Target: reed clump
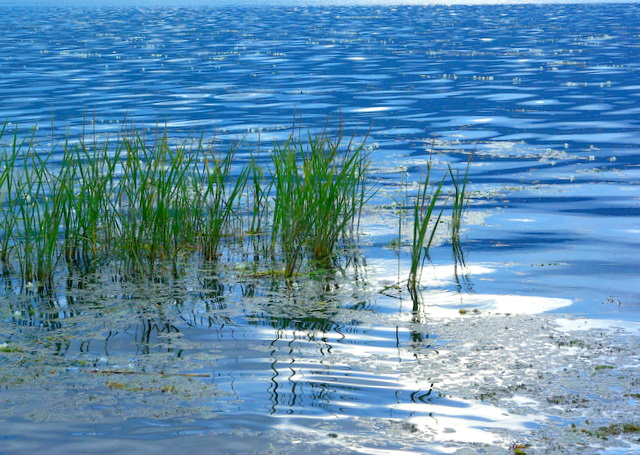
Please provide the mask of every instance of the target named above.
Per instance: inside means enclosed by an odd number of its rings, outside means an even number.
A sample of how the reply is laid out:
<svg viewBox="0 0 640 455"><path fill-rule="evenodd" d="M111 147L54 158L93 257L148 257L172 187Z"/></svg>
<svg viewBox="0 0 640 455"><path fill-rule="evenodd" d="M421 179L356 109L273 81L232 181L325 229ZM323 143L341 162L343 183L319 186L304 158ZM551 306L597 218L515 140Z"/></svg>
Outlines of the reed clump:
<svg viewBox="0 0 640 455"><path fill-rule="evenodd" d="M352 141L343 148L342 137L332 138L325 134L313 137L309 136L307 142L295 141L293 137L275 148L272 155L275 191L273 208L272 251L279 246L285 263L285 275L288 279L296 272L303 258L309 257L317 263L324 264L330 260L339 241L353 235L363 207L372 193L365 183L369 161L362 144L354 148Z"/></svg>
<svg viewBox="0 0 640 455"><path fill-rule="evenodd" d="M294 130L288 139L265 154L251 151L240 156L241 142L220 152L215 143L200 138L175 141L160 129L146 136L134 128L124 129L113 139L84 138L40 147L34 132L22 139L17 130L9 135L5 123L0 134L0 228L0 261L4 275L18 275L24 288L51 288L55 276L66 273L67 277L92 272L107 264L126 277L178 276L195 263L207 262L215 267L225 255L230 258L240 249L244 261L254 263L254 273L263 273L257 264L262 264L272 276L282 275L289 281L304 268L313 274L320 269L331 271L341 258L336 252L357 241L361 212L376 190L368 177L370 160L365 144L355 144L355 136L345 141L342 132L301 135ZM451 223L452 246L459 248L461 218L466 207L468 167L463 179L450 168L441 180L431 182L431 162L410 207L413 213L413 227L409 249L411 261L407 287L415 303L418 299L419 277L450 197L453 196ZM445 179L451 178L450 192L445 191Z"/></svg>
<svg viewBox="0 0 640 455"><path fill-rule="evenodd" d="M23 284L49 285L61 266L65 266L70 274L87 271L99 264L115 260L126 274L154 274L158 267L169 267L176 274L181 263L188 260L197 252L208 260L217 257L221 239L237 228L232 224L247 177L245 169L232 175L233 148L223 155L201 141L194 145L186 142L173 144L164 133L149 140L133 129L123 133L114 143L82 140L72 144L68 141L54 146L48 151L37 148L32 136L20 142L18 132L0 157L0 257L4 271L10 273L17 266Z"/></svg>
<svg viewBox="0 0 640 455"><path fill-rule="evenodd" d="M260 235L262 240L256 260L270 259L283 266L285 276L290 279L304 263L329 264L340 241L354 234L354 226L370 191L366 182L368 160L363 147L354 147L324 133L301 140L292 136L272 151L271 161L261 164L255 153L243 163L237 160L238 144L220 153L213 144L198 140L171 141L165 132L156 132L150 139L134 128L121 132L115 140L81 139L73 143L69 140L45 150L38 146L34 134L21 141L16 131L8 143L5 138L6 127L0 131L0 140L6 145L0 159L0 260L6 273L18 272L23 285L50 286L55 275L65 269L69 275L90 271L101 264L114 263L124 275L150 276L168 271L178 275L182 266L197 258L207 261L217 261L232 238L241 244Z"/></svg>
<svg viewBox="0 0 640 455"><path fill-rule="evenodd" d="M420 280L424 261L428 257L428 253L442 218L445 206L445 201L441 201L442 198L448 198L447 194L443 192L445 177L434 185L431 180L432 163L428 162L426 174L421 182L413 204L413 230L411 238L411 252L410 269L407 284L408 290L414 303L419 301L418 287Z"/></svg>
<svg viewBox="0 0 640 455"><path fill-rule="evenodd" d="M430 159L426 166L426 171L417 185L417 190L409 203L410 219L412 227L409 240L410 258L410 265L407 283L407 287L415 308L421 303L419 286L425 261L429 258L429 252L445 214L445 210L450 207L450 242L456 263L461 262L464 266L464 259L460 239L460 234L463 215L468 206L469 197L467 189L469 171L472 158L470 156L463 177L458 170L449 165L441 179L433 181L432 177L433 163ZM399 224L399 244L401 244L402 230L402 224ZM403 213L400 213L399 218L401 223ZM403 182L407 189L409 184ZM408 192L404 198L409 199ZM401 174L406 174L404 169Z"/></svg>

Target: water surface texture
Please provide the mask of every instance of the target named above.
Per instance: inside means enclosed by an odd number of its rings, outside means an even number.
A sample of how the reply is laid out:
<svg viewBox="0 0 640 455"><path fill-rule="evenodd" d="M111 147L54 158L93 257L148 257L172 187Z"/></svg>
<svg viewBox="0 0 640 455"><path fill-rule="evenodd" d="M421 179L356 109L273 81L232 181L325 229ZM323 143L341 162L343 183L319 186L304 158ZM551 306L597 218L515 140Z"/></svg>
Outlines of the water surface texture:
<svg viewBox="0 0 640 455"><path fill-rule="evenodd" d="M288 137L293 120L314 131L341 126L347 134L368 135L373 181L380 186L362 225L365 262L349 262L343 279L293 288L235 274L197 274L177 283L138 287L125 284L71 286L45 298L6 291L0 306L0 423L0 453L111 453L124 447L135 452L291 453L514 453L635 453L638 436L624 424L638 424L640 294L638 290L640 214L640 6L636 4L414 6L114 7L108 8L0 7L0 112L9 130L27 133L37 124L43 146L90 131L100 137L115 136L125 120L143 128L165 127L175 137L210 135L223 142L243 138L247 150ZM419 181L430 158L441 173L448 163L462 171L470 155L470 205L464 225L461 255L441 239L423 273L423 304L417 309L396 284L406 276L408 254L389 247L399 228L388 206L402 196L401 182Z"/></svg>

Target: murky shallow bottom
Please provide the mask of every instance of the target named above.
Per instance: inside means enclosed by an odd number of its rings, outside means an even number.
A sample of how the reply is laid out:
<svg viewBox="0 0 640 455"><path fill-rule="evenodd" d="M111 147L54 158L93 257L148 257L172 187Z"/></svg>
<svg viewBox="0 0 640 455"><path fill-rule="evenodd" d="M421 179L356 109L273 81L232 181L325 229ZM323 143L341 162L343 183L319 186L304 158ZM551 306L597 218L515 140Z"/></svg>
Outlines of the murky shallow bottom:
<svg viewBox="0 0 640 455"><path fill-rule="evenodd" d="M557 330L547 318L508 316L473 316L462 320L440 321L439 330L444 336L464 340L444 346L428 360L396 365L386 376L390 382L406 379L434 383L433 395L418 402L390 403L370 417L365 412L311 415L265 414L249 395L236 405L238 411L217 409L218 393L212 380L181 377L100 373L41 372L40 377L23 389L2 392L7 421L3 426L5 453L83 453L106 453L121 448L143 453L183 453L188 448L216 447L216 453L413 453L509 453L513 444L529 445L526 453L633 453L638 450L637 433L615 435L605 432L612 422L635 422L637 418L638 367L637 339L608 328L577 331ZM358 362L374 382L381 381L377 363L368 358ZM346 382L358 382L361 393L376 393L380 386L369 388L344 374ZM334 376L341 376L344 365L324 365ZM327 394L340 387L328 385ZM258 377L252 385L261 388ZM172 389L163 393L157 389L168 387ZM588 323L572 321L574 326ZM328 406L337 406L335 398ZM31 421L13 417L22 415Z"/></svg>
<svg viewBox="0 0 640 455"><path fill-rule="evenodd" d="M214 299L194 299L191 290L178 295L174 286L157 285L143 291L132 286L122 294L99 298L91 309L90 291L77 292L90 300L68 306L63 310L84 309L55 330L15 325L10 329L1 362L3 418L1 436L5 453L109 453L115 450L174 453L213 447L217 453L513 453L514 444L529 453L632 453L640 448L637 432L621 431L622 425L637 423L640 377L640 324L628 321L600 320L502 312L500 306L453 311L452 292L425 292L425 303L418 309L399 293L391 297L369 291L357 290L345 282L343 287L319 295L315 289L250 297L232 286ZM13 319L19 322L21 310L15 309Z"/></svg>

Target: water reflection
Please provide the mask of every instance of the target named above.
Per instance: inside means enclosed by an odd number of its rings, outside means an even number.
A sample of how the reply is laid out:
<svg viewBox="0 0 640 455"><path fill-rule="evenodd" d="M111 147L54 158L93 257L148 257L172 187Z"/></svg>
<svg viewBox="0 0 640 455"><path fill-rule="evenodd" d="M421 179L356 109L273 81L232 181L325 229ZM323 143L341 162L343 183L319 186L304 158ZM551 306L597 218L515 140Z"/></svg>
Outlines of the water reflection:
<svg viewBox="0 0 640 455"><path fill-rule="evenodd" d="M178 416L190 411L202 416L204 428L250 421L250 415L296 423L297 431L307 431L315 425L348 425L339 435L347 440L349 422L369 421L412 438L411 445L430 440L487 442L494 437L491 429L517 431L534 428L540 420L526 417L506 418L502 409L449 395L442 385L441 366L457 361L448 350L448 341L440 338L440 325L433 317L460 317L460 308L479 309L483 314L496 311L546 310L569 303L532 297L496 296L458 292L462 272L470 282L496 272L490 267L477 265L463 257L464 265L427 265L421 306L412 308L408 296L383 297L380 283L398 277L384 275L381 270L394 271L373 258L367 265L353 258L345 262L339 273L298 279L295 286L272 276L227 270L218 265L170 282L123 279L106 270L82 280L79 275L56 292L6 295L7 308L1 314L23 311L32 315L31 326L24 327L11 320L7 345L18 349L14 359L1 360L0 370L12 385L15 377L28 377L33 387L63 370L65 376L47 390L52 410L65 416L68 398L61 388L75 387L91 390L100 407L80 400L72 413L90 416L116 409L108 401L116 399L118 412L128 416L152 415ZM56 327L41 324L53 308L57 316ZM47 373L31 376L37 363L46 364ZM263 420L261 429L275 427L279 424Z"/></svg>
<svg viewBox="0 0 640 455"><path fill-rule="evenodd" d="M454 241L451 246L452 250L453 266L453 276L456 284L456 288L459 293L474 293L474 289L472 280L470 270L467 266L465 258L465 252L460 241Z"/></svg>
<svg viewBox="0 0 640 455"><path fill-rule="evenodd" d="M171 283L118 280L102 281L94 275L83 281L79 276L65 290L32 292L5 296L13 328L9 342L21 349L34 349L29 340L38 339L42 330L49 333L47 342L33 352L36 357L58 356L60 365L82 370L93 369L108 374L148 374L152 372L178 372L211 373L216 388L231 397L211 405L224 409L245 409L240 403L250 401L272 415L387 415L391 406L406 400L421 402L435 398L431 384L394 371L404 363L427 358L430 345L435 341L416 317L407 322L397 321L390 326L381 322L376 294L360 289L367 279L363 270L357 267L357 279L348 273L340 279L326 277L301 281L295 289L281 281L276 285L272 279L225 278L205 270L200 278ZM372 403L368 397L374 389L380 401Z"/></svg>

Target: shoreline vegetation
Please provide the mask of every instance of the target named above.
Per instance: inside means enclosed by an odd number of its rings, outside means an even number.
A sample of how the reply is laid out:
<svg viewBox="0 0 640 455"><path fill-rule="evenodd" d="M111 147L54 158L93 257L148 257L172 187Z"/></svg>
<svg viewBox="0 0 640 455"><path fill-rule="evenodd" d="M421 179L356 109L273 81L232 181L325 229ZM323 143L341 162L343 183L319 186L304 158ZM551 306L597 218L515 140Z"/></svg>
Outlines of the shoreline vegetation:
<svg viewBox="0 0 640 455"><path fill-rule="evenodd" d="M287 141L274 144L266 159L263 152L251 152L249 159L237 160L240 142L220 152L215 141L206 142L203 136L175 141L159 128L150 139L133 126L124 129L114 138L81 137L44 148L38 145L35 128L30 136L22 137L17 129L9 134L6 122L0 130L0 259L3 275L19 277L22 289L50 289L59 273L75 276L88 273L105 264L111 264L125 277L180 275L183 266L197 260L214 264L225 259L225 248L238 248L252 257L257 271L258 264L268 264L267 271L290 282L300 274L331 269L340 252L357 248L362 210L378 189L369 174L370 158L364 143L356 143L355 136L345 139L343 132L311 134L294 127ZM449 167L440 181L431 183L431 162L415 194L403 208L413 215L413 234L408 237L412 268L406 282L413 300L419 299L419 275L447 205L452 213L451 234L453 247L459 248L460 223L469 196L465 193L468 171L461 177ZM446 179L451 180L451 194L446 192Z"/></svg>

